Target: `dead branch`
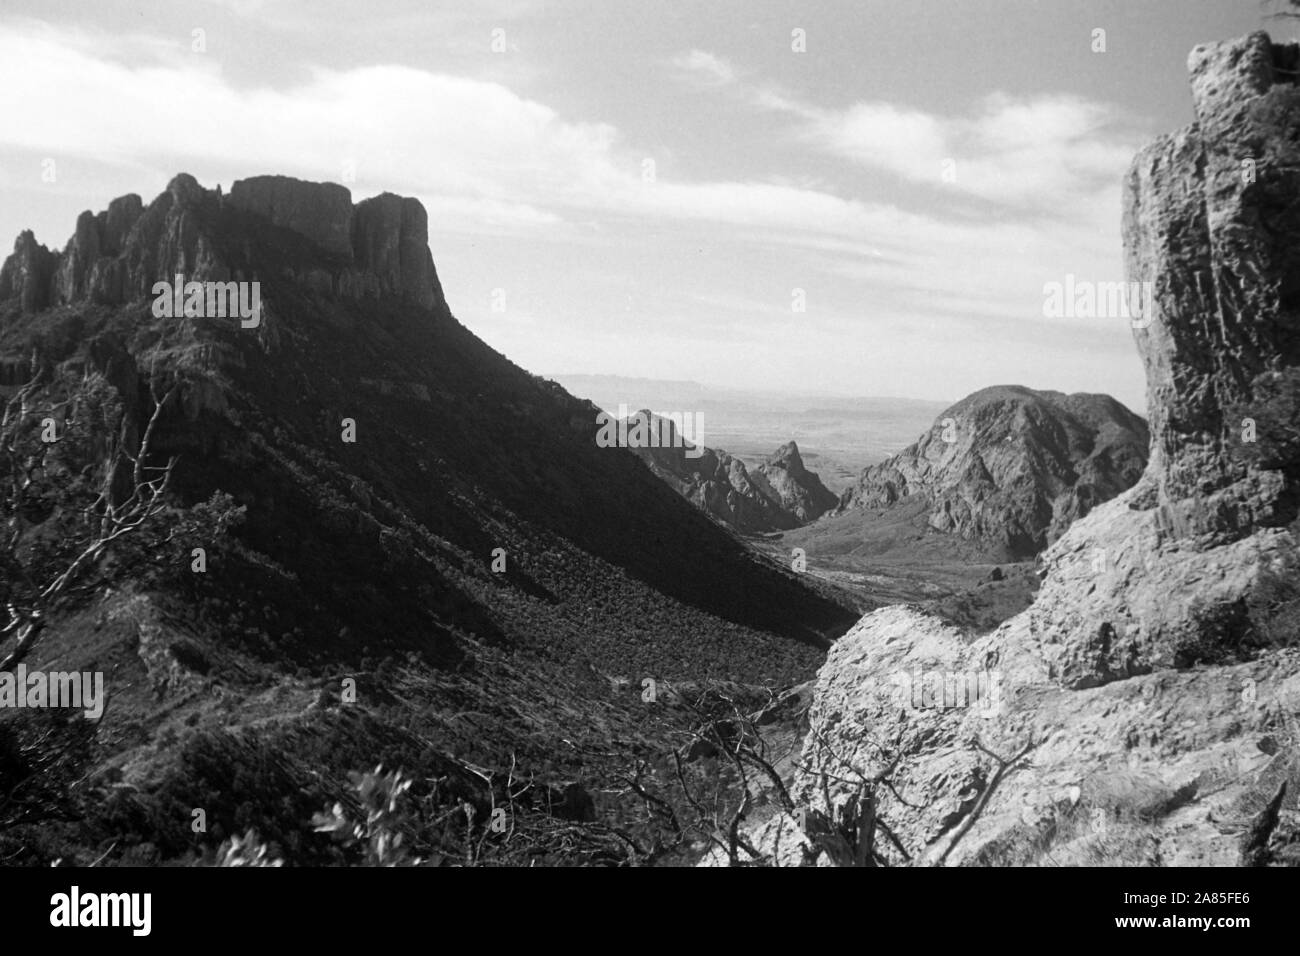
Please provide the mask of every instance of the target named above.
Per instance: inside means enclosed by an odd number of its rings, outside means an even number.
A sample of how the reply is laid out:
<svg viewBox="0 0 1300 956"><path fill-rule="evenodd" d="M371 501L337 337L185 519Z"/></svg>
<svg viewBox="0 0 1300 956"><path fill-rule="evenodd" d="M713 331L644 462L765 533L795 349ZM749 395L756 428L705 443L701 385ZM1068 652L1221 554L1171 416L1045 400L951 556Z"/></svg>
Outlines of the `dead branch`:
<svg viewBox="0 0 1300 956"><path fill-rule="evenodd" d="M1003 758L984 747L977 737L972 742L981 751L995 760L999 767L980 796L975 806L937 861L938 865L942 865L960 841L973 826L982 812L992 794L1008 770L1025 757L1035 746L1031 736L1020 752L1010 759Z"/></svg>
<svg viewBox="0 0 1300 956"><path fill-rule="evenodd" d="M24 516L34 482L46 473L46 460L54 443L43 442L25 461L20 442L21 430L32 414L31 401L45 380L44 372L38 369L7 403L0 424L0 447L9 466L4 506L10 520L5 548L8 564L20 570L29 588L26 601L8 601L8 621L0 631L0 638L15 635L14 646L0 662L0 672L9 671L27 655L43 631L47 612L89 568L96 564L114 542L146 525L162 512L177 459L174 455L165 465L147 465L157 429L166 406L180 387L175 383L162 395L155 377L149 382L153 406L137 449L131 452L124 423L109 455L98 496L87 511L98 517L98 530L63 568L43 583L33 581L25 564L17 555L25 531ZM115 500L113 485L124 459L132 464L130 493L121 501ZM73 402L69 399L50 406L58 409ZM72 424L65 417L65 428Z"/></svg>

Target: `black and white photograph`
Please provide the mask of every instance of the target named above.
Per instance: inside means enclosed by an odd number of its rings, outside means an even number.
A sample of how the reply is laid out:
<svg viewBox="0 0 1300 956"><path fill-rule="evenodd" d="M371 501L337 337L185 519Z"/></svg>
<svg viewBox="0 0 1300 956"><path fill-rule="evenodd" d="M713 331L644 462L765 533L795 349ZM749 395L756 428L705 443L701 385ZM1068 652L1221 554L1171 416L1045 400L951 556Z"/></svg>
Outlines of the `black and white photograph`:
<svg viewBox="0 0 1300 956"><path fill-rule="evenodd" d="M1052 933L1177 940L1197 932L1225 945L1284 923L1285 868L1300 866L1300 0L3 0L0 30L0 881L20 929L78 940L193 939L189 894L236 914L297 912L290 895L350 894L364 908L399 898L413 921L436 892L518 896L547 892L682 895L682 905L763 926L756 884L734 868L928 870L931 874L784 877L764 894L837 890L963 939L914 888L993 914L1018 900L1073 900ZM328 942L332 919L303 918Z"/></svg>

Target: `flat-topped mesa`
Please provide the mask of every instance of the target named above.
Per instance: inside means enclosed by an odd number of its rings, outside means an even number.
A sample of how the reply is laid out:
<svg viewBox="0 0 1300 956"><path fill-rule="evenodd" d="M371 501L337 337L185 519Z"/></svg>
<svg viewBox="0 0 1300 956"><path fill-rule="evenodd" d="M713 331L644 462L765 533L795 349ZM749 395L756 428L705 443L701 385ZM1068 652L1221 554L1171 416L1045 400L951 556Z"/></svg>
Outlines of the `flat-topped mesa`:
<svg viewBox="0 0 1300 956"><path fill-rule="evenodd" d="M1123 233L1128 279L1153 282L1155 305L1148 327L1133 330L1147 375L1152 452L1144 483L1157 493L1164 531L1175 538L1208 534L1233 539L1288 518L1277 506L1283 487L1279 474L1258 469L1241 454L1244 430L1261 376L1300 363L1300 176L1300 88L1296 86L1297 45L1274 45L1264 32L1195 48L1188 57L1196 124L1155 141L1135 158L1125 182Z"/></svg>
<svg viewBox="0 0 1300 956"><path fill-rule="evenodd" d="M445 304L428 245L428 216L420 201L386 192L353 205L349 190L339 184L310 182L277 175L238 180L232 185L229 202L235 207L305 236L326 251L341 257L355 268L339 277L338 292L354 296L390 292L430 308Z"/></svg>
<svg viewBox="0 0 1300 956"><path fill-rule="evenodd" d="M232 184L228 201L234 207L260 216L279 226L292 230L310 239L322 248L351 261L353 256L351 237L353 206L349 189L337 184L309 182L281 175L264 175L236 181Z"/></svg>
<svg viewBox="0 0 1300 956"><path fill-rule="evenodd" d="M22 233L0 271L0 302L16 300L23 313L84 301L113 305L149 298L154 283L181 273L189 279L223 281L258 273L261 263L231 263L218 250L248 246L222 240L217 231L230 228L222 208L247 213L306 238L322 252L318 266L290 273L319 291L351 298L394 295L434 310L447 308L428 246L428 215L418 200L386 193L353 205L349 190L338 184L308 182L285 176L259 176L234 182L229 197L204 189L191 175L179 174L147 208L136 194L119 197L100 213L83 212L64 251L53 253L37 243L30 232Z"/></svg>

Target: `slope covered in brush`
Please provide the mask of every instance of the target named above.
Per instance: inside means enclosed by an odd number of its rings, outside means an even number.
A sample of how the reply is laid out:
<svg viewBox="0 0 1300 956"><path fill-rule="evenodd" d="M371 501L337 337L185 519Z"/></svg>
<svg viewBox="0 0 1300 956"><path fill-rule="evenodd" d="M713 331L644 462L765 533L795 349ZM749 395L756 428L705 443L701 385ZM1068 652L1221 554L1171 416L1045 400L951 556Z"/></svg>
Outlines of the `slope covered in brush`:
<svg viewBox="0 0 1300 956"><path fill-rule="evenodd" d="M291 829L285 794L327 795L347 771L377 762L455 775L462 762L572 779L593 775L652 740L640 694L618 694L606 677L783 682L807 675L852 614L775 564L761 560L664 486L624 449L596 446L597 408L516 367L461 326L447 309L427 245L425 212L418 202L387 194L353 205L344 188L268 176L236 184L226 197L181 174L150 204L125 196L100 215L83 214L66 249L52 254L25 232L0 271L0 387L7 398L33 379L52 400L55 388L97 388L110 412L66 471L95 481L118 434L130 449L152 407L151 390L174 390L152 438L152 461L178 456L170 489L176 523L220 491L245 512L225 535L202 539L204 523L162 525L144 546L110 548L76 590L48 611L28 663L106 672L110 703L88 750L70 749L67 799L84 800L82 824L57 829L56 850L31 850L49 836L16 838L30 855L93 859L86 846L117 841L116 859L147 843L162 857L184 853L189 831L179 805L206 806L225 832L270 819L310 857L314 839ZM154 314L154 283L156 281L259 282L259 319ZM46 515L26 515L24 561L39 547ZM190 546L206 548L206 568L195 571ZM355 702L339 694L344 678L356 681ZM24 779L63 779L50 768ZM257 777L232 793L228 779Z"/></svg>

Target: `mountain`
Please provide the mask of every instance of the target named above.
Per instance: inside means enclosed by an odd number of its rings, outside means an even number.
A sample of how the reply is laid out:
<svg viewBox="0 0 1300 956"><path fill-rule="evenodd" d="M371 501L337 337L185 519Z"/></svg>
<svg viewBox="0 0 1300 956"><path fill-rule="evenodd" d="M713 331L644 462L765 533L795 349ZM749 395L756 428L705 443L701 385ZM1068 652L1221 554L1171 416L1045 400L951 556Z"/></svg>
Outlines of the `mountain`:
<svg viewBox="0 0 1300 956"><path fill-rule="evenodd" d="M693 382L644 379L604 375L557 374L550 376L574 395L589 399L611 414L620 408L689 410L707 423L702 443L713 448L724 448L753 472L776 447L791 439L797 441L804 461L836 495L856 480L862 469L904 449L951 402L862 396L856 397L782 391L709 387Z"/></svg>
<svg viewBox="0 0 1300 956"><path fill-rule="evenodd" d="M659 436L656 443L629 443L629 450L644 461L656 475L695 506L741 533L753 534L797 527L814 519L834 507L839 500L823 486L818 476L805 468L796 443L788 441L751 472L741 460L721 450L695 445L685 439L672 421L644 409L625 420L630 423L650 422Z"/></svg>
<svg viewBox="0 0 1300 956"><path fill-rule="evenodd" d="M1149 145L1134 158L1124 182L1123 239L1128 281L1154 283L1155 307L1132 331L1147 377L1151 456L1138 484L1077 520L1043 555L1044 581L1031 606L977 641L911 605L874 610L834 646L817 677L807 736L791 793L809 819L840 819L861 801L861 787L843 778L843 765L889 784L874 790L873 812L890 828L876 845L887 862L974 865L1300 865L1300 744L1292 715L1300 708L1300 457L1295 425L1300 408L1300 306L1295 279L1300 258L1300 44L1275 44L1263 32L1197 47L1188 59L1196 123ZM806 841L790 816L777 814L758 824L749 837L762 851L799 864ZM1243 176L1243 157L1252 159L1257 175Z"/></svg>
<svg viewBox="0 0 1300 956"><path fill-rule="evenodd" d="M80 217L65 249L51 253L24 232L0 271L0 388L14 410L5 427L58 430L60 441L30 446L46 460L40 499L5 498L5 522L20 533L0 568L1 599L24 608L24 666L106 673L109 705L93 734L38 764L34 724L0 721L0 762L49 796L50 807L0 819L0 848L10 859L139 862L194 858L253 824L292 862L336 861L339 851L310 827L310 815L345 791L349 772L384 765L414 775L431 814L464 799L487 814L510 779L583 788L616 780L627 762L663 742L665 715L642 699L641 682L729 679L770 686L807 678L855 615L828 590L756 555L670 490L626 450L597 446L598 408L517 367L465 330L448 310L427 241L427 215L418 201L386 193L354 204L345 187L275 176L237 181L226 196L180 174L148 205L132 194ZM44 606L15 568L53 570L102 525L83 517L131 505L132 461L147 436L146 476L176 458L162 508L141 529L93 551L59 601ZM156 283L259 283L255 318L172 314ZM640 802L611 784L595 812L633 818ZM197 838L185 808L204 807L210 828ZM633 852L611 834L598 853ZM465 849L449 829L444 854ZM548 813L521 806L545 830Z"/></svg>
<svg viewBox="0 0 1300 956"><path fill-rule="evenodd" d="M1145 468L1150 433L1142 419L1108 396L1037 391L1018 386L996 386L974 393L942 412L929 431L905 451L863 471L856 484L841 496L841 510L880 513L900 507L918 514L927 527L975 541L1012 560L1032 557L1095 506L1132 486Z"/></svg>
<svg viewBox="0 0 1300 956"><path fill-rule="evenodd" d="M779 448L754 470L753 479L760 489L769 499L779 502L784 511L792 515L802 524L814 520L837 505L839 499L825 487L817 475L806 468L796 443L790 440Z"/></svg>

